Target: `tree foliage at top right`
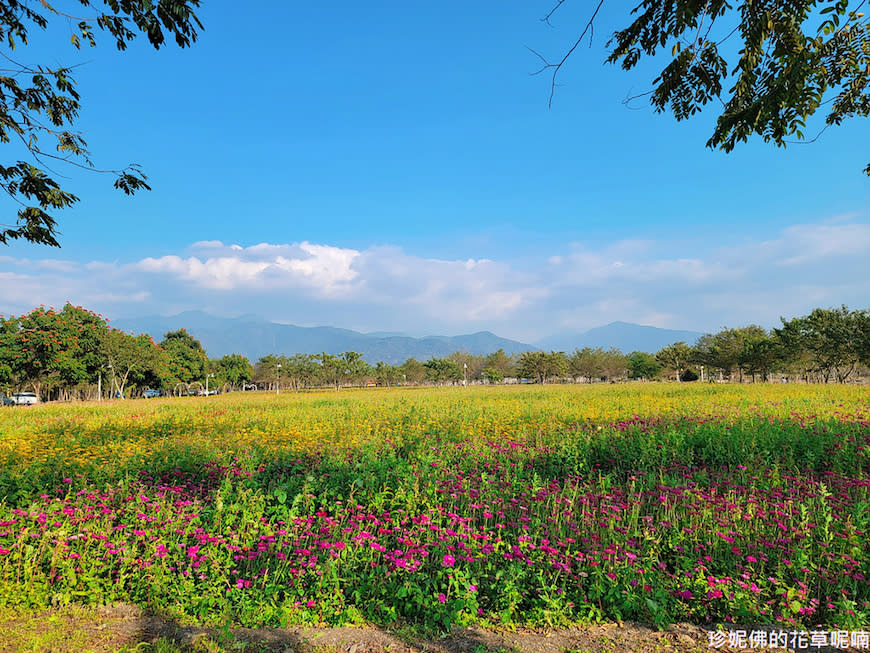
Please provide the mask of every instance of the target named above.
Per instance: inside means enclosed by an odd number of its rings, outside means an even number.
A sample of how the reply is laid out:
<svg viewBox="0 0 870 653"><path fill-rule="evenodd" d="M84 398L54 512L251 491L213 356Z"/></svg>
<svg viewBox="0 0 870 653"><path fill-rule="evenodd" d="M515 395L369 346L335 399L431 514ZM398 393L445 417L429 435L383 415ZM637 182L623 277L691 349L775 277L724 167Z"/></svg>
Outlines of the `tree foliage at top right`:
<svg viewBox="0 0 870 653"><path fill-rule="evenodd" d="M608 63L619 63L625 71L633 68L644 58L670 52L671 59L655 79L649 97L656 112L671 111L678 121L689 118L711 102L721 102L721 112L707 146L728 152L754 134L783 147L791 136L807 140L807 121L817 110L824 109L826 126L839 125L847 118L870 116L870 31L864 10L867 0L751 0L735 3L723 0L644 0L632 10L632 21L626 28L617 30L608 43ZM589 30L604 0L600 1L583 34L559 63L546 63L543 69L552 71L554 89L558 71ZM559 0L547 19L566 1ZM870 175L870 164L864 172Z"/></svg>

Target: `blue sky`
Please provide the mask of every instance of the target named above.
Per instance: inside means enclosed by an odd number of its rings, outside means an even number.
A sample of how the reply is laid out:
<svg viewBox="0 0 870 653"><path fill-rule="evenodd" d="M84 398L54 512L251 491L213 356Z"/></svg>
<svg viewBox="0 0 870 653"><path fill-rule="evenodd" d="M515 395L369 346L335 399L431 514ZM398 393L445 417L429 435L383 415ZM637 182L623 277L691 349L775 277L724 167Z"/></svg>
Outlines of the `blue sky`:
<svg viewBox="0 0 870 653"><path fill-rule="evenodd" d="M111 188L111 178L63 170L81 204L60 214L61 250L15 244L0 250L0 313L16 313L69 300L117 318L201 308L224 316L251 312L276 321L372 330L456 333L486 329L527 340L620 320L703 331L753 322L769 326L819 305L870 306L870 184L861 172L869 157L867 121L856 120L826 132L817 143L780 149L755 140L728 154L704 148L716 116L710 111L682 124L639 101L626 108L623 98L648 89L657 69L653 61L630 73L604 63L607 35L626 21L617 8L599 18L592 47L579 48L562 71L552 108L548 108L549 78L529 75L540 64L527 46L555 59L570 46L586 19L587 5L568 2L547 27L540 20L550 3L445 2L429 5L383 2L374 7L341 1L318 6L271 2L264 8L224 0L206 3L199 13L205 28L193 48L153 50L143 41L118 54L103 36L97 49L75 51L62 24L14 55L30 63L75 64L84 108L77 127L84 132L97 166L111 168L139 162L155 190L129 198Z"/></svg>

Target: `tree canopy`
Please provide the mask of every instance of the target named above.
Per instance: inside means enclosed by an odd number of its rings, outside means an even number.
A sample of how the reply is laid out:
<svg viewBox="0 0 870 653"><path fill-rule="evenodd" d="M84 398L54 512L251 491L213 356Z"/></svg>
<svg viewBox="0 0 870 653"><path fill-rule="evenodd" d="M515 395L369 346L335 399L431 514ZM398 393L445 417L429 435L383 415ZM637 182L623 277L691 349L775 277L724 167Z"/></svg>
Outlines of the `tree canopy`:
<svg viewBox="0 0 870 653"><path fill-rule="evenodd" d="M657 112L671 112L679 122L694 115L711 102L721 104L721 112L706 146L728 152L754 134L781 147L791 138L814 140L816 136L806 134L808 120L819 110L826 111L825 126L838 125L848 118L870 116L870 32L867 18L861 10L865 0L766 0L731 3L721 0L642 0L631 12L631 23L615 32L607 43L609 63L617 63L629 71L645 59L657 57L667 60L646 95ZM561 59L552 62L535 51L545 64L538 72L552 73L551 103L561 68L591 31L605 0L599 0L579 37ZM544 19L547 23L567 0L558 0ZM870 164L864 172L870 175Z"/></svg>
<svg viewBox="0 0 870 653"><path fill-rule="evenodd" d="M485 356L459 352L421 362L409 357L400 367L382 361L372 367L359 352L283 355L269 354L261 357L253 367L245 355L229 354L210 360L202 344L183 329L167 332L158 346L150 336L125 333L110 327L102 316L67 303L60 311L40 306L24 316L0 316L0 393L32 388L42 399L85 399L141 396L146 388L169 390L187 385L186 392L192 393L194 383L204 387L211 378L213 391L246 389L250 380L269 390L356 386L439 384L486 383L608 381L670 377L680 381L766 381L845 382L870 375L870 310L850 310L845 306L829 309L817 308L805 316L782 320L782 326L769 331L757 325L723 329L700 337L693 346L678 341L654 353L635 351L627 356L617 349L584 348L567 355L563 352L528 351L510 357L502 349Z"/></svg>
<svg viewBox="0 0 870 653"><path fill-rule="evenodd" d="M183 383L204 382L208 361L205 350L199 340L192 337L184 328L178 330L167 332L159 346L169 354L169 373L176 383Z"/></svg>
<svg viewBox="0 0 870 653"><path fill-rule="evenodd" d="M0 143L18 142L29 160L8 161L0 166L0 188L20 206L12 223L0 218L0 244L19 238L35 243L59 247L57 224L53 212L76 204L78 197L60 186L56 165L61 162L89 170L113 173L115 187L129 194L149 187L141 170L134 164L119 170L99 170L91 160L85 139L72 128L81 109L81 100L71 68L24 62L29 35L35 29L46 30L53 22L68 23L74 48L97 46L97 32L106 32L120 51L139 34L144 34L155 49L162 47L169 36L182 48L192 45L202 27L194 12L201 0L103 0L104 9L94 0L79 0L74 14L62 11L49 1L0 0L0 34L2 38L4 65L0 73Z"/></svg>

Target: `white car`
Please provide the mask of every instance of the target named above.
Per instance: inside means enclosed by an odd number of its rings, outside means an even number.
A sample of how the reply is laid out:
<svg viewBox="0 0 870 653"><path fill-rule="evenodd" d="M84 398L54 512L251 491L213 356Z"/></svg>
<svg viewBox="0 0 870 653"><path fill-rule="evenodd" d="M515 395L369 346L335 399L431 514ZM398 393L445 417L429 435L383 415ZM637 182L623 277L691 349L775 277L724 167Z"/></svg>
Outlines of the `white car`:
<svg viewBox="0 0 870 653"><path fill-rule="evenodd" d="M21 392L19 393L14 393L11 397L15 405L34 405L38 403L38 397L36 393L30 392Z"/></svg>

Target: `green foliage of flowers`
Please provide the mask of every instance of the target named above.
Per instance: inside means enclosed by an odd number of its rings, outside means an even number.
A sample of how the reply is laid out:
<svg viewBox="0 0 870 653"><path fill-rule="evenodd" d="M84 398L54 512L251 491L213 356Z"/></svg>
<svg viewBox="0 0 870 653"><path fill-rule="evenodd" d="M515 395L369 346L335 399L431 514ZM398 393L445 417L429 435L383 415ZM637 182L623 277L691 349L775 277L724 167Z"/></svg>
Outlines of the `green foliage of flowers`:
<svg viewBox="0 0 870 653"><path fill-rule="evenodd" d="M870 624L870 461L870 404L866 388L645 387L403 390L128 402L122 407L51 406L0 413L0 493L0 608L129 601L187 622L263 626L361 623L412 624L438 629L474 623L544 625L623 619L665 625L672 622L822 625L856 629Z"/></svg>

